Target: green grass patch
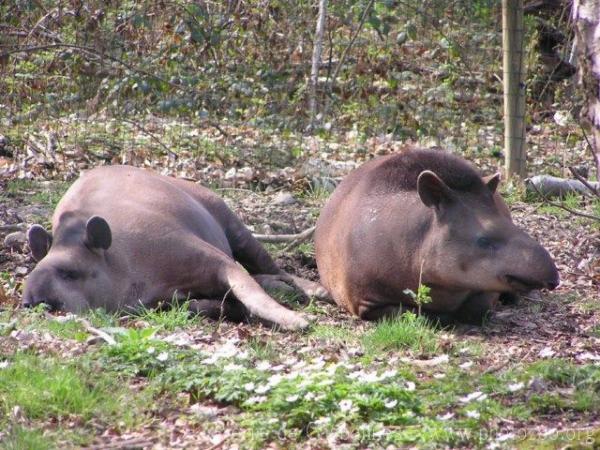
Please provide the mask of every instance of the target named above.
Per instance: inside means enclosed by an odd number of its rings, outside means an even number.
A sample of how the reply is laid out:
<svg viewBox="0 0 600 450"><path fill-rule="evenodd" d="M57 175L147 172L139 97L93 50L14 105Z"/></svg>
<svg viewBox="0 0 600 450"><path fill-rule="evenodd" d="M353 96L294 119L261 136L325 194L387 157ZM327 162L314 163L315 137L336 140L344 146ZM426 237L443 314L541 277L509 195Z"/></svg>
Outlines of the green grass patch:
<svg viewBox="0 0 600 450"><path fill-rule="evenodd" d="M5 437L0 442L0 450L47 450L57 448L56 440L54 438L44 434L41 430L26 428L20 425L14 425L7 428Z"/></svg>
<svg viewBox="0 0 600 450"><path fill-rule="evenodd" d="M407 312L399 316L391 318L385 318L375 324L373 329L365 334L362 339L362 343L366 353L393 350L409 350L416 353L429 355L437 353L440 347L439 340L439 333L429 320L422 316L418 316L411 312Z"/></svg>
<svg viewBox="0 0 600 450"><path fill-rule="evenodd" d="M164 331L173 331L185 328L190 326L197 322L189 310L189 302L179 302L175 301L170 304L163 307L151 309L144 308L136 315L141 319L147 322L152 326Z"/></svg>
<svg viewBox="0 0 600 450"><path fill-rule="evenodd" d="M349 345L358 343L363 332L357 332L350 324L338 325L316 324L311 328L310 336L323 341L338 343Z"/></svg>
<svg viewBox="0 0 600 450"><path fill-rule="evenodd" d="M0 409L7 418L15 406L19 406L25 417L36 420L59 419L75 416L87 421L93 418L108 423L122 422L128 424L136 423L136 408L130 392L116 376L104 374L96 368L83 364L76 364L82 360L66 361L53 358L44 358L28 353L16 353L8 362L8 366L0 370Z"/></svg>

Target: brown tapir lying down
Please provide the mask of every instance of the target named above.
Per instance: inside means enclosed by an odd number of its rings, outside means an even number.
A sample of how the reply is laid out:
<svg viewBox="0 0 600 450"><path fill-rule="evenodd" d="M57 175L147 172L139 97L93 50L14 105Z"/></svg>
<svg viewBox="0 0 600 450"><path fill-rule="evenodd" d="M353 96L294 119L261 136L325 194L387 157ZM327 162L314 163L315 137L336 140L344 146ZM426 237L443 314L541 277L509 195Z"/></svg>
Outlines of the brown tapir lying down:
<svg viewBox="0 0 600 450"><path fill-rule="evenodd" d="M498 299L501 293L517 293L542 288L554 289L559 283L557 268L547 251L512 222L508 208L496 191L499 175L483 178L463 159L441 151L413 149L405 152L375 159L366 163L345 178L333 194L321 213L315 232L316 256L321 281L339 305L364 319L375 319L400 312L403 304L414 306L411 296L403 292L408 288L416 293L422 267L422 283L431 288L432 303L424 305L424 309L467 322L478 322Z"/></svg>
<svg viewBox="0 0 600 450"><path fill-rule="evenodd" d="M308 295L326 295L325 290L317 284L286 274L279 269L265 250L221 199L209 190L191 182L163 176L141 169L125 166L108 166L93 169L81 176L67 192L58 205L53 216L53 237L37 224L31 227L27 236L34 258L39 262L27 279L23 302L27 306L45 303L56 309L76 312L99 307L112 311L134 308L141 306L153 307L161 300L170 300L174 297L200 299L192 303L193 309L211 316L220 315L223 298L227 295L226 308L230 315L240 317L240 308L286 329L303 328L308 324L303 317L279 304L266 293L257 282L265 285L289 282Z"/></svg>

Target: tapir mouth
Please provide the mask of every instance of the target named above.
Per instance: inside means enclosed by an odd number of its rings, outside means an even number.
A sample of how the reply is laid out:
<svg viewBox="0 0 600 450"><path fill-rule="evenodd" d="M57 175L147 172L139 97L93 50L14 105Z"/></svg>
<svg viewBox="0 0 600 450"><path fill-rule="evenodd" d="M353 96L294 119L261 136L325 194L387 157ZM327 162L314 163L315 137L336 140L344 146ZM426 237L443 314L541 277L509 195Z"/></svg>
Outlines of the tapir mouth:
<svg viewBox="0 0 600 450"><path fill-rule="evenodd" d="M59 311L62 307L62 303L57 300L49 300L37 301L29 299L25 299L21 305L26 308L31 308L36 306L40 304L44 304L49 312Z"/></svg>
<svg viewBox="0 0 600 450"><path fill-rule="evenodd" d="M515 291L520 292L527 292L533 290L546 288L550 290L556 289L559 283L556 279L548 282L542 282L542 281L525 278L513 275L506 275L505 277L506 281Z"/></svg>

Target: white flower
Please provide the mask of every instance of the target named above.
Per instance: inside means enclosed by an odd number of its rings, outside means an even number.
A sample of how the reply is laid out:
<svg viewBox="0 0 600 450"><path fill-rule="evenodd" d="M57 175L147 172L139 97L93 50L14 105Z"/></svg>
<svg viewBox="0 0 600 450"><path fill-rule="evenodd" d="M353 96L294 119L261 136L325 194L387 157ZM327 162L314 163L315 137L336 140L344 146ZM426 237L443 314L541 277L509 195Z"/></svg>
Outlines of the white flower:
<svg viewBox="0 0 600 450"><path fill-rule="evenodd" d="M263 361L259 361L255 366L256 369L261 371L265 371L269 369L270 369L271 365L268 361L262 360Z"/></svg>
<svg viewBox="0 0 600 450"><path fill-rule="evenodd" d="M331 385L335 382L331 379L325 379L318 383L318 386L326 386Z"/></svg>
<svg viewBox="0 0 600 450"><path fill-rule="evenodd" d="M253 391L255 387L255 384L253 382L249 382L244 385L244 389L247 391Z"/></svg>
<svg viewBox="0 0 600 450"><path fill-rule="evenodd" d="M305 400L310 401L314 400L316 396L315 395L313 392L308 392L304 397Z"/></svg>
<svg viewBox="0 0 600 450"><path fill-rule="evenodd" d="M364 375L364 372L361 370L353 372L352 372L347 375L348 378L352 380L356 379Z"/></svg>
<svg viewBox="0 0 600 450"><path fill-rule="evenodd" d="M556 353L549 347L545 347L539 352L539 356L543 358L547 358L551 357Z"/></svg>
<svg viewBox="0 0 600 450"><path fill-rule="evenodd" d="M322 426L326 425L331 422L331 418L327 417L321 417L314 422L314 424L318 426Z"/></svg>
<svg viewBox="0 0 600 450"><path fill-rule="evenodd" d="M368 372L370 373L365 373L364 376L363 381L366 382L376 382L380 380L380 378L376 372Z"/></svg>
<svg viewBox="0 0 600 450"><path fill-rule="evenodd" d="M524 387L524 383L522 382L517 382L519 383L510 384L507 386L509 391L511 392L515 392L523 388Z"/></svg>
<svg viewBox="0 0 600 450"><path fill-rule="evenodd" d="M283 380L283 376L279 374L274 374L269 378L268 385L272 387L277 385L278 384Z"/></svg>
<svg viewBox="0 0 600 450"><path fill-rule="evenodd" d="M406 384L406 390L410 391L414 391L416 389L416 385L415 383L411 381L407 381Z"/></svg>
<svg viewBox="0 0 600 450"><path fill-rule="evenodd" d="M259 394L263 394L267 392L271 389L271 386L267 384L265 385L258 386L255 388L255 392Z"/></svg>
<svg viewBox="0 0 600 450"><path fill-rule="evenodd" d="M347 412L351 410L353 405L353 404L352 400L346 399L345 399L341 401L340 400L339 407L342 412Z"/></svg>
<svg viewBox="0 0 600 450"><path fill-rule="evenodd" d="M162 352L157 356L157 360L162 362L166 361L169 357L169 354L166 352Z"/></svg>
<svg viewBox="0 0 600 450"><path fill-rule="evenodd" d="M394 399L390 400L389 398L384 404L384 405L387 409L391 409L395 407L398 403L398 400Z"/></svg>
<svg viewBox="0 0 600 450"><path fill-rule="evenodd" d="M436 379L442 379L446 377L446 374L442 373L436 373L432 376Z"/></svg>
<svg viewBox="0 0 600 450"><path fill-rule="evenodd" d="M465 413L467 417L472 418L478 419L480 417L480 413L478 411L474 410L470 411L466 411L466 413Z"/></svg>
<svg viewBox="0 0 600 450"><path fill-rule="evenodd" d="M473 362L472 361L468 361L466 362L461 364L458 366L462 369L466 369L470 368L473 364Z"/></svg>
<svg viewBox="0 0 600 450"><path fill-rule="evenodd" d="M283 371L285 368L285 366L283 365L276 365L278 366L273 366L271 369L272 371L277 372Z"/></svg>
<svg viewBox="0 0 600 450"><path fill-rule="evenodd" d="M150 354L154 354L156 350L154 347L150 347L147 349L147 353Z"/></svg>
<svg viewBox="0 0 600 450"><path fill-rule="evenodd" d="M265 396L253 396L249 398L246 401L247 404L257 404L266 401L267 397Z"/></svg>
<svg viewBox="0 0 600 450"><path fill-rule="evenodd" d="M0 364L0 369L4 369L9 367L10 364L9 361L1 361Z"/></svg>
<svg viewBox="0 0 600 450"><path fill-rule="evenodd" d="M291 395L286 398L286 401L292 403L290 402L294 402L299 399L299 395Z"/></svg>
<svg viewBox="0 0 600 450"><path fill-rule="evenodd" d="M397 374L397 371L394 369L390 369L385 371L381 374L380 379L382 380L393 377Z"/></svg>
<svg viewBox="0 0 600 450"><path fill-rule="evenodd" d="M443 415L438 415L437 418L442 421L446 421L454 417L454 413L449 412Z"/></svg>
<svg viewBox="0 0 600 450"><path fill-rule="evenodd" d="M230 363L223 367L223 371L227 372L231 371L235 371L244 369L245 368L241 365L233 363Z"/></svg>
<svg viewBox="0 0 600 450"><path fill-rule="evenodd" d="M469 394L467 396L459 398L459 401L463 403L467 403L472 401L475 400L480 401L485 400L486 397L487 399L487 395L482 393L482 392L477 391Z"/></svg>

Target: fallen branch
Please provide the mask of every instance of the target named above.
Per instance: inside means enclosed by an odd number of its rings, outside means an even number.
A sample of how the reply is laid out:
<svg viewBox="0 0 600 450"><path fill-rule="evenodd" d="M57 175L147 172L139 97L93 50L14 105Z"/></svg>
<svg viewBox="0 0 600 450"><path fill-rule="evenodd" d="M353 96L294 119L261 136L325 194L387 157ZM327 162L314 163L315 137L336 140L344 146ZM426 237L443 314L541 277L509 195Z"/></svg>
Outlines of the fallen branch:
<svg viewBox="0 0 600 450"><path fill-rule="evenodd" d="M293 243L297 241L302 242L312 237L316 227L314 226L302 232L297 234L284 234L280 235L254 234L254 238L261 242L270 243Z"/></svg>
<svg viewBox="0 0 600 450"><path fill-rule="evenodd" d="M535 184L531 184L532 188L541 196L545 203L562 209L574 215L594 220L600 221L600 217L581 212L570 208L561 203L551 201L539 190Z"/></svg>
<svg viewBox="0 0 600 450"><path fill-rule="evenodd" d="M583 184L596 196L600 198L600 194L599 183L596 182L596 187L592 186L592 184L577 172L577 171L574 167L570 166L569 165L569 169L573 175L578 180Z"/></svg>

